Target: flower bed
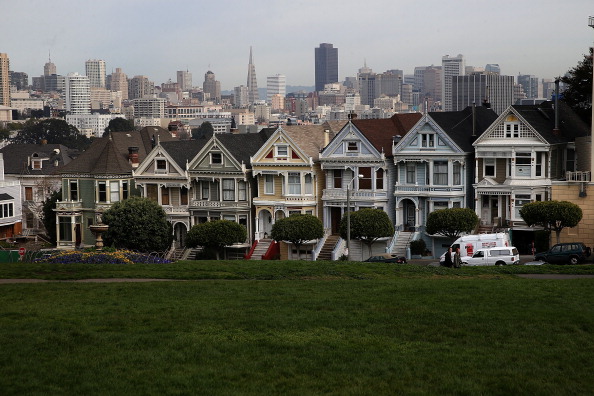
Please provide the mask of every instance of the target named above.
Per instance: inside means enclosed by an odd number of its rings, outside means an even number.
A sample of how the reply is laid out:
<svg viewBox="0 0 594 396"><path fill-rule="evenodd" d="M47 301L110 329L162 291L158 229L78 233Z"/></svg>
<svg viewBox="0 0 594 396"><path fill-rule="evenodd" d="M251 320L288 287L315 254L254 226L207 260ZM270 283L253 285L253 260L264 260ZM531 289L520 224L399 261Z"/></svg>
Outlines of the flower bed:
<svg viewBox="0 0 594 396"><path fill-rule="evenodd" d="M170 263L171 261L163 258L158 255L141 253L125 250L119 250L117 251L65 251L53 254L45 258L36 260L36 262L45 263L53 263L66 264L73 263L96 264L123 264L146 263L156 264L161 263Z"/></svg>

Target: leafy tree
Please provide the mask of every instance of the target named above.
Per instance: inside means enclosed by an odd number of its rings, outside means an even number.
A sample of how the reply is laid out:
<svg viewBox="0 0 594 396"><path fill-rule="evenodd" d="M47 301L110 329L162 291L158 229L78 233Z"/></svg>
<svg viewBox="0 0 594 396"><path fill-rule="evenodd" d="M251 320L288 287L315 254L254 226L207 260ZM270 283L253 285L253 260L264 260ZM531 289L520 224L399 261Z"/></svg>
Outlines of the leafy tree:
<svg viewBox="0 0 594 396"><path fill-rule="evenodd" d="M577 205L571 202L565 201L556 201L536 201L522 206L520 210L520 215L528 226L542 226L546 231L555 231L557 243L559 243L561 231L566 227L571 228L577 226L581 220L583 215L581 208Z"/></svg>
<svg viewBox="0 0 594 396"><path fill-rule="evenodd" d="M314 216L309 214L293 214L293 215L276 221L271 230L271 237L277 241L286 241L292 243L297 249L298 255L300 257L301 247L305 242L321 238L324 236L324 229L321 220Z"/></svg>
<svg viewBox="0 0 594 396"><path fill-rule="evenodd" d="M204 121L198 128L192 129L192 139L196 140L214 133L214 129L212 125L209 121Z"/></svg>
<svg viewBox="0 0 594 396"><path fill-rule="evenodd" d="M199 224L192 227L187 236L185 244L189 247L194 247L201 246L207 249L211 249L215 250L217 260L220 256L220 253L225 246L229 246L235 243L243 243L247 238L247 231L245 227L235 222L227 220L217 220Z"/></svg>
<svg viewBox="0 0 594 396"><path fill-rule="evenodd" d="M387 213L380 209L363 208L350 214L350 222L351 230L350 235L352 239L359 240L367 245L369 249L370 256L372 252L372 244L380 238L393 236L394 232L394 227L389 218ZM347 239L347 213L341 218L340 231L341 237Z"/></svg>
<svg viewBox="0 0 594 396"><path fill-rule="evenodd" d="M42 207L43 223L46 230L46 233L52 244L56 244L57 235L56 232L56 213L54 210L56 207L56 203L61 199L62 195L62 190L60 189L59 191L55 191L47 198Z"/></svg>
<svg viewBox="0 0 594 396"><path fill-rule="evenodd" d="M121 117L118 117L111 120L105 130L104 136L110 132L131 131L135 130L134 122Z"/></svg>
<svg viewBox="0 0 594 396"><path fill-rule="evenodd" d="M434 211L429 214L426 225L426 232L429 234L435 234L454 239L458 237L463 233L471 233L476 227L478 225L479 219L475 212L469 208L451 208L449 209L443 209Z"/></svg>
<svg viewBox="0 0 594 396"><path fill-rule="evenodd" d="M24 143L39 144L42 140L46 140L50 144L62 144L70 148L82 150L86 149L90 145L91 140L79 132L77 128L60 119L51 118L39 121L30 120L26 122L23 128L14 139L14 143Z"/></svg>
<svg viewBox="0 0 594 396"><path fill-rule="evenodd" d="M115 203L103 215L103 222L109 226L108 230L104 235L106 246L112 246L144 252L159 251L165 251L170 247L173 237L171 224L167 221L165 212L159 204L147 198L133 197L126 200Z"/></svg>
<svg viewBox="0 0 594 396"><path fill-rule="evenodd" d="M569 70L560 80L566 85L566 89L563 91L561 99L565 102L579 115L581 119L590 126L592 122L591 108L592 104L592 84L593 78L592 74L593 70L592 58L593 54L593 48L589 48L589 55L584 55L584 58L573 68Z"/></svg>

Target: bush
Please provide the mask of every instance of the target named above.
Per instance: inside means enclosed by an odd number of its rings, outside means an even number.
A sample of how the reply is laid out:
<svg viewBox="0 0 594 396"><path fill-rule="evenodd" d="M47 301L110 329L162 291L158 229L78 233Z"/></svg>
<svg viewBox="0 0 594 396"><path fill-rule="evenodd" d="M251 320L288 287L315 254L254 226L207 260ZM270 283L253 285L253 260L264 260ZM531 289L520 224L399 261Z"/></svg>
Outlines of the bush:
<svg viewBox="0 0 594 396"><path fill-rule="evenodd" d="M426 244L424 240L420 239L419 240L415 240L410 242L410 247L412 256L413 255L423 255L426 250Z"/></svg>

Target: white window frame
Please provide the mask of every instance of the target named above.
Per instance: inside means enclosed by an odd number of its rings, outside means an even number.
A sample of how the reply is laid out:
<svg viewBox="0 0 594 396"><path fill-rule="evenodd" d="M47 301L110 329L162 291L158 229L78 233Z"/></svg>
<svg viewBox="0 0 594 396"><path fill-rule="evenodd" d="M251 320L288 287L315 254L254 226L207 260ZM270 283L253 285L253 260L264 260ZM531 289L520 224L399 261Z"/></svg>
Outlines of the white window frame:
<svg viewBox="0 0 594 396"><path fill-rule="evenodd" d="M270 174L265 174L264 177L264 194L270 195L274 195L275 186L274 185L274 175Z"/></svg>
<svg viewBox="0 0 594 396"><path fill-rule="evenodd" d="M155 158L155 173L168 173L168 163L166 159L164 158ZM164 168L159 167L160 162L164 164Z"/></svg>
<svg viewBox="0 0 594 396"><path fill-rule="evenodd" d="M289 172L287 175L287 195L300 195L302 194L301 183L301 174L298 172Z"/></svg>
<svg viewBox="0 0 594 396"><path fill-rule="evenodd" d="M289 156L289 149L288 145L284 144L280 144L275 146L275 157L284 158L288 158Z"/></svg>
<svg viewBox="0 0 594 396"><path fill-rule="evenodd" d="M213 165L223 165L223 156L221 152L211 152L210 155L210 164ZM215 155L217 156L218 160L219 161L215 162Z"/></svg>
<svg viewBox="0 0 594 396"><path fill-rule="evenodd" d="M110 202L119 202L121 198L120 193L120 182L118 181L110 181L109 186L109 198Z"/></svg>
<svg viewBox="0 0 594 396"><path fill-rule="evenodd" d="M313 195L313 179L312 174L308 173L304 175L304 193L307 195Z"/></svg>
<svg viewBox="0 0 594 396"><path fill-rule="evenodd" d="M484 158L483 161L483 177L496 177L496 159L494 158ZM493 168L493 174L487 174L487 167L489 167L492 166Z"/></svg>

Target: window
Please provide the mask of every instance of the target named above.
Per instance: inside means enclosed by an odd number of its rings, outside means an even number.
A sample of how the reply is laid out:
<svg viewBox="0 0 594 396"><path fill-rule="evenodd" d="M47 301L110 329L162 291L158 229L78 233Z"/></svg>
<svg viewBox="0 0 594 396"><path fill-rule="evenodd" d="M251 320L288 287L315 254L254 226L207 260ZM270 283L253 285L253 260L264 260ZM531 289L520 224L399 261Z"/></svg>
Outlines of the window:
<svg viewBox="0 0 594 396"><path fill-rule="evenodd" d="M496 165L496 159L494 158L484 158L483 163L484 161L484 176L487 177L495 177L496 175L496 168L495 163Z"/></svg>
<svg viewBox="0 0 594 396"><path fill-rule="evenodd" d="M409 184L416 184L416 165L414 164L407 164L406 167L406 183Z"/></svg>
<svg viewBox="0 0 594 396"><path fill-rule="evenodd" d="M247 186L246 182L241 180L242 181L238 181L237 187L238 191L238 201L246 201L247 199L247 194L246 192Z"/></svg>
<svg viewBox="0 0 594 396"><path fill-rule="evenodd" d="M531 153L516 153L515 162L515 176L522 177L531 177Z"/></svg>
<svg viewBox="0 0 594 396"><path fill-rule="evenodd" d="M575 171L575 150L571 149L567 149L566 154L566 170L569 171Z"/></svg>
<svg viewBox="0 0 594 396"><path fill-rule="evenodd" d="M120 201L120 191L119 181L111 181L110 184L110 202L116 202Z"/></svg>
<svg viewBox="0 0 594 396"><path fill-rule="evenodd" d="M542 176L542 155L545 155L542 153L536 153L536 159L535 176L539 177Z"/></svg>
<svg viewBox="0 0 594 396"><path fill-rule="evenodd" d="M42 168L42 161L39 159L34 159L32 162L32 169L38 170Z"/></svg>
<svg viewBox="0 0 594 396"><path fill-rule="evenodd" d="M505 137L508 138L518 138L519 136L519 124L515 123L506 123L505 126Z"/></svg>
<svg viewBox="0 0 594 396"><path fill-rule="evenodd" d="M521 219L519 212L522 206L531 202L531 198L530 194L516 194L515 197L515 218L517 219Z"/></svg>
<svg viewBox="0 0 594 396"><path fill-rule="evenodd" d="M149 184L146 186L147 198L155 202L158 202L158 186L155 184Z"/></svg>
<svg viewBox="0 0 594 396"><path fill-rule="evenodd" d="M295 172L290 172L288 175L288 194L301 194L301 187L300 174Z"/></svg>
<svg viewBox="0 0 594 396"><path fill-rule="evenodd" d="M461 164L458 162L454 162L453 165L453 185L460 185L462 184L461 169Z"/></svg>
<svg viewBox="0 0 594 396"><path fill-rule="evenodd" d="M25 200L28 201L32 201L33 199L33 188L31 187L25 187Z"/></svg>
<svg viewBox="0 0 594 396"><path fill-rule="evenodd" d="M185 187L181 187L180 192L180 201L181 205L188 205L188 189Z"/></svg>
<svg viewBox="0 0 594 396"><path fill-rule="evenodd" d="M234 201L235 199L235 184L234 179L223 179L222 185L223 193L223 200L226 201Z"/></svg>
<svg viewBox="0 0 594 396"><path fill-rule="evenodd" d="M311 195L312 193L313 195L313 188L312 175L310 174L306 174L304 177L304 182L305 194Z"/></svg>
<svg viewBox="0 0 594 396"><path fill-rule="evenodd" d="M167 187L162 187L161 190L161 204L164 205L169 205L170 203L170 197L169 188Z"/></svg>
<svg viewBox="0 0 594 396"><path fill-rule="evenodd" d="M107 202L107 186L105 181L99 181L97 187L98 195L97 200L98 198L98 202Z"/></svg>
<svg viewBox="0 0 594 396"><path fill-rule="evenodd" d="M210 188L210 195L211 193L210 200L213 201L219 201L220 199L220 193L219 189L220 187L220 183L217 181L213 182L212 181Z"/></svg>
<svg viewBox="0 0 594 396"><path fill-rule="evenodd" d="M421 134L421 146L427 148L431 148L435 147L435 135L433 134Z"/></svg>
<svg viewBox="0 0 594 396"><path fill-rule="evenodd" d="M385 189L384 188L384 170L381 168L376 171L376 189L381 190Z"/></svg>
<svg viewBox="0 0 594 396"><path fill-rule="evenodd" d="M288 146L284 145L279 145L277 146L276 147L276 156L279 157L288 157Z"/></svg>
<svg viewBox="0 0 594 396"><path fill-rule="evenodd" d="M128 199L129 195L128 185L128 181L122 181L122 199Z"/></svg>
<svg viewBox="0 0 594 396"><path fill-rule="evenodd" d="M455 201L452 203L452 207L455 208L461 208L461 202L459 201Z"/></svg>
<svg viewBox="0 0 594 396"><path fill-rule="evenodd" d="M359 183L358 185L359 189L371 190L372 188L372 171L371 167L364 167L357 169L359 170L359 174L363 176L359 178ZM355 186L353 186L354 190Z"/></svg>
<svg viewBox="0 0 594 396"><path fill-rule="evenodd" d="M71 218L69 217L59 217L59 240L62 241L72 241L72 233Z"/></svg>
<svg viewBox="0 0 594 396"><path fill-rule="evenodd" d="M69 190L70 200L73 201L78 201L79 197L78 196L78 184L77 180L73 180L69 181Z"/></svg>
<svg viewBox="0 0 594 396"><path fill-rule="evenodd" d="M211 154L211 164L218 165L222 164L222 153L218 153L214 152L212 153Z"/></svg>
<svg viewBox="0 0 594 396"><path fill-rule="evenodd" d="M14 203L12 202L8 202L10 203L6 203L0 204L0 218L4 218L13 217L14 215Z"/></svg>
<svg viewBox="0 0 594 396"><path fill-rule="evenodd" d="M336 188L342 188L342 177L343 171L338 169L334 169L336 170L333 170L333 187Z"/></svg>
<svg viewBox="0 0 594 396"><path fill-rule="evenodd" d="M434 167L433 174L433 185L447 185L448 181L448 165L446 161L435 161L433 167Z"/></svg>
<svg viewBox="0 0 594 396"><path fill-rule="evenodd" d="M264 193L267 194L274 194L274 176L272 175L264 175Z"/></svg>
<svg viewBox="0 0 594 396"><path fill-rule="evenodd" d="M359 151L358 142L354 141L349 141L351 142L347 142L346 152L349 153L358 153Z"/></svg>
<svg viewBox="0 0 594 396"><path fill-rule="evenodd" d="M448 202L446 201L439 201L437 202L433 202L433 209L434 211L448 208Z"/></svg>
<svg viewBox="0 0 594 396"><path fill-rule="evenodd" d="M301 211L299 210L289 210L289 216L291 216L297 214L301 214Z"/></svg>
<svg viewBox="0 0 594 396"><path fill-rule="evenodd" d="M164 159L156 159L155 165L155 169L156 173L166 173L167 171L167 161Z"/></svg>
<svg viewBox="0 0 594 396"><path fill-rule="evenodd" d="M209 182L205 181L202 181L201 184L202 185L201 192L201 199L206 200L210 199L209 198Z"/></svg>

